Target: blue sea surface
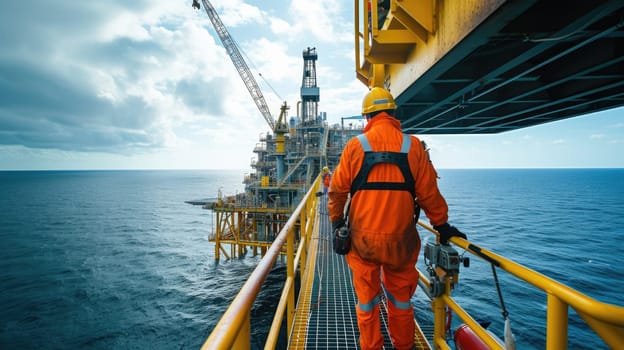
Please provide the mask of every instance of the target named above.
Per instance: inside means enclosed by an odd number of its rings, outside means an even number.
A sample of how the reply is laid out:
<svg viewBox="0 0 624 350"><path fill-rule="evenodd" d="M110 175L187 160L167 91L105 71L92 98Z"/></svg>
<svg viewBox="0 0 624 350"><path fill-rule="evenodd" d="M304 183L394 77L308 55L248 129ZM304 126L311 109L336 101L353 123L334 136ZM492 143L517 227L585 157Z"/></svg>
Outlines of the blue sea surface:
<svg viewBox="0 0 624 350"><path fill-rule="evenodd" d="M32 171L0 172L0 349L199 349L260 258L249 255L241 259L214 261L214 246L206 239L213 229L213 217L210 211L183 202L187 200L215 197L220 188L225 195L243 191L243 171ZM624 169L443 170L439 171L439 185L450 206L450 222L465 232L473 243L558 280L599 301L624 305L624 269L620 261L624 251ZM519 349L544 349L546 295L501 271L499 275L501 288ZM476 318L492 321L491 330L502 337L502 320L500 304L489 264L473 257L470 267L462 269L459 285L452 295ZM262 348L268 323L282 285L283 267L279 261L252 312L253 348ZM569 349L608 349L571 310ZM425 319L431 304L417 293L413 300L418 316ZM433 236L423 233L423 240L431 240Z"/></svg>
<svg viewBox="0 0 624 350"><path fill-rule="evenodd" d="M624 169L517 169L453 170L439 170L439 186L449 205L449 222L467 234L472 243L548 276L600 301L624 306L624 266L620 260L624 252ZM499 270L498 274L504 304L509 314L518 349L545 349L546 294L510 275ZM491 266L481 259L471 256L471 267L462 269L459 284L452 296L476 319L493 322L489 329L502 338L504 321ZM570 308L569 349L609 349ZM415 297L413 302L423 308L429 308L429 303ZM433 236L423 234L423 240L432 240ZM423 258L418 264L424 272Z"/></svg>

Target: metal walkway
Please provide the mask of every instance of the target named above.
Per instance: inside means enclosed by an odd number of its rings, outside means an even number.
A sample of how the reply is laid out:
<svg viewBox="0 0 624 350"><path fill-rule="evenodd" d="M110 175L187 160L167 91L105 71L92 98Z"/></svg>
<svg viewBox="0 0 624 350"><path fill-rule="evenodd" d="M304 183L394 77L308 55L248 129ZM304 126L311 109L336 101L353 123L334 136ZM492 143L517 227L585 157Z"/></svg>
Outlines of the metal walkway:
<svg viewBox="0 0 624 350"><path fill-rule="evenodd" d="M314 236L305 275L301 287L289 349L359 349L359 333L355 310L357 299L353 288L351 272L343 256L335 254L332 249L332 243L329 236L331 229L327 211L327 196L322 196L319 202L320 207L318 221L315 225L318 229ZM382 332L384 336L384 349L393 349L388 333L386 301L382 294L380 312L381 316ZM417 324L415 337L416 349L430 349L429 344Z"/></svg>

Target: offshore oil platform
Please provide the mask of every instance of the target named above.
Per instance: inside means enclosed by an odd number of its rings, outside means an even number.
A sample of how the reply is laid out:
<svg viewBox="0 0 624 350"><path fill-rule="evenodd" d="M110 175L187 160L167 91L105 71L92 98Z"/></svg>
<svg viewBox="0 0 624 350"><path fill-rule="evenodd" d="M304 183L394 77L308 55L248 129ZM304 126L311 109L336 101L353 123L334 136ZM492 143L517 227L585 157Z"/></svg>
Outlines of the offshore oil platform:
<svg viewBox="0 0 624 350"><path fill-rule="evenodd" d="M194 201L189 204L199 204L215 213L214 231L209 235L209 240L215 243L215 259L219 260L222 253L227 259L243 255L251 247L254 255L259 253L263 255L321 171L323 167L334 168L347 141L352 137L362 132L362 127L351 123L345 127L344 120L356 117L343 118L341 124L329 125L325 113L318 110L320 94L316 76L316 63L318 56L315 48L306 48L303 52L303 73L296 116L288 117L289 106L284 102L280 108L280 115L276 120L272 117L261 90L253 76L238 47L209 1L202 0L203 6L228 54L257 106L272 131L262 135L253 150L256 155L251 164L253 172L242 179L245 186L244 193L228 196L219 193L215 201ZM193 6L196 10L201 8L198 1L194 0ZM223 246L229 246L229 252Z"/></svg>
<svg viewBox="0 0 624 350"><path fill-rule="evenodd" d="M324 112L317 112L320 93L316 78L316 67L317 53L315 48L308 48L303 51L303 71L299 116L287 117L288 107L285 102L281 107L280 115L272 133L263 134L254 148L255 158L251 163L252 173L244 177L245 191L232 197L220 195L216 202L204 204L204 208L211 209L216 217L214 231L209 237L210 241L215 243L215 259L219 260L222 253L227 259L243 255L250 246L255 254L264 254L324 166L334 168L338 163L342 149L350 138L362 132L362 128L355 125L329 125ZM230 245L229 254L223 246ZM282 122L288 119L288 125Z"/></svg>

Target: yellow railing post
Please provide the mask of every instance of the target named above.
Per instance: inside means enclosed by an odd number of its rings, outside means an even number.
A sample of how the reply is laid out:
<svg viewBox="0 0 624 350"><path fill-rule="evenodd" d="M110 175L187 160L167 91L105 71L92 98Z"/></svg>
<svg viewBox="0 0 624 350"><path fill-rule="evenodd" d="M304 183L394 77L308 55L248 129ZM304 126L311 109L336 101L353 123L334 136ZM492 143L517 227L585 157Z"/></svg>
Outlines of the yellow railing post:
<svg viewBox="0 0 624 350"><path fill-rule="evenodd" d="M310 200L308 200L304 208L300 214L299 216L300 230L300 237L303 237L307 235L307 221L306 219L308 215L310 208Z"/></svg>
<svg viewBox="0 0 624 350"><path fill-rule="evenodd" d="M434 349L440 349L440 344L445 342L445 303L441 297L438 297L432 300L432 307L434 315Z"/></svg>
<svg viewBox="0 0 624 350"><path fill-rule="evenodd" d="M554 295L549 293L547 296L547 315L546 326L547 330L546 335L546 349L550 350L563 349L567 349L568 323L568 306L562 301Z"/></svg>
<svg viewBox="0 0 624 350"><path fill-rule="evenodd" d="M287 279L294 280L294 259L295 255L294 250L294 224L289 230L287 238ZM295 294L294 288L290 288L288 292L287 301L287 334L291 333L292 324L295 306Z"/></svg>
<svg viewBox="0 0 624 350"><path fill-rule="evenodd" d="M305 275L306 264L307 258L307 251L309 244L308 245L309 240L309 236L307 232L307 223L305 224L300 220L300 245L303 245L301 252L299 263L299 280Z"/></svg>

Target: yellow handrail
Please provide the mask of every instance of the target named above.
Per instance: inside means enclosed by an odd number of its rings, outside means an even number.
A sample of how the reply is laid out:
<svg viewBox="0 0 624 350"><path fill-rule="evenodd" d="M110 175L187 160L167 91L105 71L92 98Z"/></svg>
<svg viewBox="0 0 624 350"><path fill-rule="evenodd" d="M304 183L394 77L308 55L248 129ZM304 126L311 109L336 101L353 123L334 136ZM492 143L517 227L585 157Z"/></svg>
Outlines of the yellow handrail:
<svg viewBox="0 0 624 350"><path fill-rule="evenodd" d="M532 285L545 292L547 296L546 345L546 350L567 349L568 306L573 308L598 336L613 349L624 344L624 307L609 304L598 301L548 277L460 238L454 237L450 241L474 255L490 263L495 263L497 267ZM448 293L450 289L448 280L445 294L433 300L434 320L434 344L438 345L442 343L446 344L444 337L445 317L445 305L452 309L491 349L504 349L499 343L450 297ZM437 231L420 220L418 224L433 233L437 235ZM422 272L419 277L426 285L430 284Z"/></svg>
<svg viewBox="0 0 624 350"><path fill-rule="evenodd" d="M295 300L294 293L294 271L311 236L314 219L316 215L318 198L315 194L320 184L320 176L317 177L313 184L281 230L276 238L219 321L203 345L200 349L247 349L251 348L250 335L250 310L271 269L282 250L283 245L287 243L287 277L266 344L266 348L274 348L277 341L277 335L285 311L287 315L287 325L289 333L294 313ZM299 246L297 250L297 257L294 256L295 226L299 223L300 231ZM300 270L304 269L305 261L301 261Z"/></svg>

